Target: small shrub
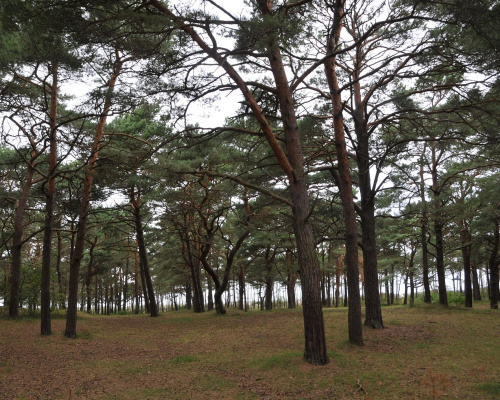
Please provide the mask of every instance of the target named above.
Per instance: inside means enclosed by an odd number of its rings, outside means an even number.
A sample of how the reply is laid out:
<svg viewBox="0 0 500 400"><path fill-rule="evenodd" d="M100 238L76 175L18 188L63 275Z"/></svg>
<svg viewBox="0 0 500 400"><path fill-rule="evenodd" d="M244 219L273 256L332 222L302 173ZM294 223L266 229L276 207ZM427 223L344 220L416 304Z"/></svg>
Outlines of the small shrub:
<svg viewBox="0 0 500 400"><path fill-rule="evenodd" d="M465 297L462 295L458 293L452 293L448 292L448 304L455 304L455 306L464 305L465 303Z"/></svg>

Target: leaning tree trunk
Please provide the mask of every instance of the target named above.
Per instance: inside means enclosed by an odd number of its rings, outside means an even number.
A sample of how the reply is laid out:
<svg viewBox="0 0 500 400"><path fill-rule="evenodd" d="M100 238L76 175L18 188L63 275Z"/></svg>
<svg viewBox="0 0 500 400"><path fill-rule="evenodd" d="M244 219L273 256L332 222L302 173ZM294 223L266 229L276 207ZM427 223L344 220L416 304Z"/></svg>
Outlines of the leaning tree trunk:
<svg viewBox="0 0 500 400"><path fill-rule="evenodd" d="M334 121L334 128L335 144L338 163L338 177L331 171L338 182L340 192L346 232L346 248L345 261L347 268L347 283L349 292L348 327L350 342L357 345L362 345L361 301L359 287L358 242L358 236L351 177L350 176L342 110L343 106L338 81L335 62L336 57L329 57L324 64L331 97ZM334 53L339 43L344 15L344 0L336 1L335 10L335 15L332 28L328 38L327 49L329 54ZM339 282L337 280L337 291Z"/></svg>
<svg viewBox="0 0 500 400"><path fill-rule="evenodd" d="M90 199L93 181L96 172L98 156L108 115L112 104L112 95L114 88L122 67L122 62L117 55L113 72L107 84L108 88L102 113L96 129L85 176L79 213L75 243L70 263L70 271L68 301L68 306L67 310L65 336L69 338L76 337L77 314L78 286L80 267L84 252L87 223L90 206Z"/></svg>
<svg viewBox="0 0 500 400"><path fill-rule="evenodd" d="M186 24L159 1L152 0L148 3L167 16L191 37L209 57L213 59L228 75L234 82L244 97L255 116L280 166L287 177L290 185L293 225L297 246L300 271L301 275L305 340L305 360L313 364L326 364L328 360L319 286L320 270L316 254L315 243L309 219L309 202L304 163L292 95L281 56L277 36L279 32L275 30L269 30L267 55L269 64L276 86L276 95L279 103L285 139L286 153L279 143L268 121L245 82L227 59L214 48L210 46L201 38L190 24ZM272 3L265 0L258 0L258 5L264 17L274 18L272 10Z"/></svg>

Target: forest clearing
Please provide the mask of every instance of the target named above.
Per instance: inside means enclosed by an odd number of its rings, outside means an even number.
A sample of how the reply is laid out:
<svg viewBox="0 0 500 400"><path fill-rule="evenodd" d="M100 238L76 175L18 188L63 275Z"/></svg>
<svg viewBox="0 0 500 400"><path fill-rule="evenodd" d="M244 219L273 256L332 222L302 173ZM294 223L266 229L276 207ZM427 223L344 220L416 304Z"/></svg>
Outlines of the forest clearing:
<svg viewBox="0 0 500 400"><path fill-rule="evenodd" d="M39 319L26 317L15 321L2 317L0 324L0 399L311 399L498 399L500 395L500 369L499 314L485 303L473 309L418 304L411 308L397 305L383 308L387 327L382 330L364 329L364 347L349 345L347 334L347 308L324 308L325 324L330 361L326 366L313 366L304 361L301 349L303 338L302 312L298 309L248 312L232 309L224 316L209 313L197 314L184 310L162 314L158 319L142 315L99 316L79 314L80 335L74 340L63 337L64 319L62 315L53 317L53 336L39 336Z"/></svg>

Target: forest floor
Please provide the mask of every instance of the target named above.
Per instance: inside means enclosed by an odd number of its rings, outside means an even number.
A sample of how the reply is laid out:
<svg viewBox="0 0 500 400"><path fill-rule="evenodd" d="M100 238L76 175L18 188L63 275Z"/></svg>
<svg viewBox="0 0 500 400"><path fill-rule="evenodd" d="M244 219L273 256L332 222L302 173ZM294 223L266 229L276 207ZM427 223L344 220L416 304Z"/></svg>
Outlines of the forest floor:
<svg viewBox="0 0 500 400"><path fill-rule="evenodd" d="M96 316L81 314L78 323L78 339L66 339L63 335L65 321L61 315L52 319L53 336L39 336L39 320L26 317L13 321L0 316L0 399L239 399L500 399L500 312L479 306L471 310L452 306L448 310L435 306L418 305L412 308L397 306L383 307L386 329L380 330L364 329L364 347L353 347L347 340L347 309L326 308L324 312L330 363L325 366L312 366L302 360L303 324L301 310L277 310L269 312L243 312L229 308L226 316L217 316L212 312L198 315L188 311L171 312L154 319L144 315Z"/></svg>

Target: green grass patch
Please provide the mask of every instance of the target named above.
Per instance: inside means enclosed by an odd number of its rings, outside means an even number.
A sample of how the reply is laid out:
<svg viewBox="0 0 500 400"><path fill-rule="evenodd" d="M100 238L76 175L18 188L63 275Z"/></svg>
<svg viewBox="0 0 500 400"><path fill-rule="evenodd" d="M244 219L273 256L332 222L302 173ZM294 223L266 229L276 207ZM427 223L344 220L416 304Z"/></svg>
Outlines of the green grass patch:
<svg viewBox="0 0 500 400"><path fill-rule="evenodd" d="M478 389L492 395L499 395L499 399L500 397L500 382L485 382L487 383L483 383L476 385L477 389Z"/></svg>
<svg viewBox="0 0 500 400"><path fill-rule="evenodd" d="M172 363L177 364L181 364L197 362L199 361L199 358L194 356L187 355L185 356L181 356L177 357L172 360Z"/></svg>

